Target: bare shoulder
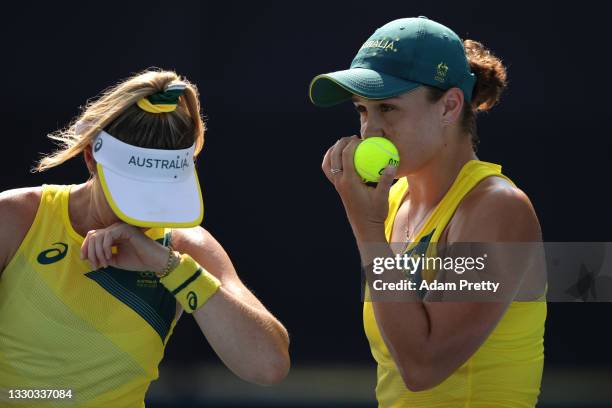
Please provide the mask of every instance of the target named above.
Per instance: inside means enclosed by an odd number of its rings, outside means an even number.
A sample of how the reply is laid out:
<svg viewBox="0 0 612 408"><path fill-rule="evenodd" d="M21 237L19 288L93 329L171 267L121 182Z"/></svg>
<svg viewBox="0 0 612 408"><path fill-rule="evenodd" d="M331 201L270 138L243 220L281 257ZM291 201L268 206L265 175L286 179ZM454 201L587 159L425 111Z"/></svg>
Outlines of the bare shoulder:
<svg viewBox="0 0 612 408"><path fill-rule="evenodd" d="M527 195L504 178L492 176L483 180L471 191L464 198L457 209L449 233L449 241L537 241L541 240L541 234L540 225L534 208Z"/></svg>
<svg viewBox="0 0 612 408"><path fill-rule="evenodd" d="M16 252L31 226L33 222L41 200L42 190L41 186L27 187L7 190L0 193L0 222L2 226L0 229L0 272L4 269Z"/></svg>
<svg viewBox="0 0 612 408"><path fill-rule="evenodd" d="M479 183L465 196L460 205L459 209L468 210L474 207L481 206L485 203L487 205L496 204L517 204L522 203L531 206L531 202L525 193L520 189L516 187L507 180L501 177L491 176L484 179Z"/></svg>

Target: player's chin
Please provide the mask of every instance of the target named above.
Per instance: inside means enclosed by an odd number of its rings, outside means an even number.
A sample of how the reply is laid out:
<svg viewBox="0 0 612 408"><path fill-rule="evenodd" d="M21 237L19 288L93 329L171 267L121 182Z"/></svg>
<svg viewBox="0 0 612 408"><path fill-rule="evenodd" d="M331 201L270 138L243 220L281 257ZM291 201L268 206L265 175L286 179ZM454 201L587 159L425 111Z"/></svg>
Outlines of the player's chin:
<svg viewBox="0 0 612 408"><path fill-rule="evenodd" d="M408 166L403 166L401 160L403 159L400 159L400 164L397 168L396 173L394 177L395 180L397 180L409 174L409 173L406 168Z"/></svg>
<svg viewBox="0 0 612 408"><path fill-rule="evenodd" d="M409 155L404 156L400 157L400 163L397 169L396 175L395 177L399 179L400 178L415 174L421 171L432 159L431 157L424 158L422 157L412 157Z"/></svg>

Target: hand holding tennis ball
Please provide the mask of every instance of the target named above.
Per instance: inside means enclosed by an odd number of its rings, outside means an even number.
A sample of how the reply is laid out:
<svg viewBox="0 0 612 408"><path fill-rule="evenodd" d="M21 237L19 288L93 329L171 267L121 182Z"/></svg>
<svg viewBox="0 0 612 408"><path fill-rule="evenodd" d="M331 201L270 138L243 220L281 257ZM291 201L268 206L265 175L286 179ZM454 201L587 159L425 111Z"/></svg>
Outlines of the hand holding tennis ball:
<svg viewBox="0 0 612 408"><path fill-rule="evenodd" d="M354 153L354 163L355 169L360 178L366 183L377 183L386 167L390 165L397 167L399 166L399 152L393 143L387 139L382 137L370 137L359 143Z"/></svg>

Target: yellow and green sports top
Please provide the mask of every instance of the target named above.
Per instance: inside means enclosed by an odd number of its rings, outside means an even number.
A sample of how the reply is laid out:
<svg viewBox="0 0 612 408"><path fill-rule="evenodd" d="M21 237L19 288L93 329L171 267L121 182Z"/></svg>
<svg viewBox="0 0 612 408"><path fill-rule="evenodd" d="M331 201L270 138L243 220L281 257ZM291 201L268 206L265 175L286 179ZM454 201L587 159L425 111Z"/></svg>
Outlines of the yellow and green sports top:
<svg viewBox="0 0 612 408"><path fill-rule="evenodd" d="M175 326L176 300L151 272L135 272L109 267L92 270L88 261L80 259L80 248L84 238L73 229L68 214L69 189L74 185L43 185L41 201L32 225L15 254L6 267L0 279L0 391L0 406L39 407L84 407L125 408L144 407L144 398L150 383L158 377L158 365L163 356L165 346ZM72 389L72 398L57 401L7 399L7 389ZM171 237L169 228L151 228L144 234L167 246Z"/></svg>
<svg viewBox="0 0 612 408"><path fill-rule="evenodd" d="M512 302L499 323L478 350L460 367L440 384L428 390L416 392L407 389L395 363L382 338L376 321L371 302L364 302L363 313L364 326L373 356L377 363L377 378L376 395L380 408L440 408L459 407L463 408L534 407L539 395L543 367L544 351L543 343L544 327L547 310L543 296L540 301L526 302ZM408 250L422 244L421 250L426 250L429 256L435 256L435 245L463 198L483 179L490 176L503 177L514 185L502 172L500 165L472 159L463 166L451 187L429 217ZM389 213L385 225L386 238L390 240L394 220L402 200L409 188L406 178L401 178L391 189L389 200ZM423 273L421 278L429 281L433 277Z"/></svg>

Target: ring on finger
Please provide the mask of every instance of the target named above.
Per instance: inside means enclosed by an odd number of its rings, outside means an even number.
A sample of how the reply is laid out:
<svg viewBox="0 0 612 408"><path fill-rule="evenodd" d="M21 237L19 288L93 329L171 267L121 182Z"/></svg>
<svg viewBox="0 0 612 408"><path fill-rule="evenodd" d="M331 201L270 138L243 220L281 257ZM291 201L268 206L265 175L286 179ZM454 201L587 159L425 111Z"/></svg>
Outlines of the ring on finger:
<svg viewBox="0 0 612 408"><path fill-rule="evenodd" d="M330 171L332 175L334 175L342 172L344 170L340 168L332 168Z"/></svg>

